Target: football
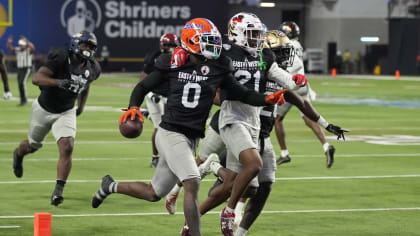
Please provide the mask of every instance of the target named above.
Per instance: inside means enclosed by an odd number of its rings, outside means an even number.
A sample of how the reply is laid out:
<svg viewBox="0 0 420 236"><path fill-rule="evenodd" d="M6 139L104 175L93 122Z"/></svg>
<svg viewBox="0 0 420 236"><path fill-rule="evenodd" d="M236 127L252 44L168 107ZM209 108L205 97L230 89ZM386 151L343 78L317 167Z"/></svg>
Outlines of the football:
<svg viewBox="0 0 420 236"><path fill-rule="evenodd" d="M131 120L130 118L125 121L127 122L120 123L119 128L122 135L127 138L135 138L139 136L142 132L143 126L143 124L137 116L134 120Z"/></svg>

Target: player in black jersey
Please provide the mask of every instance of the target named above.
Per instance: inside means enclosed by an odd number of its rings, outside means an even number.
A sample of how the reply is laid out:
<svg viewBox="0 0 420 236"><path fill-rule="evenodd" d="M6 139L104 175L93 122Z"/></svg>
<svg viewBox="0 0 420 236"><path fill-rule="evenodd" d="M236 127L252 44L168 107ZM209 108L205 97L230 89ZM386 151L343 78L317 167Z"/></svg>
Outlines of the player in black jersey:
<svg viewBox="0 0 420 236"><path fill-rule="evenodd" d="M159 154L155 143L155 139L157 128L161 121L161 117L164 112L164 106L166 102L166 96L162 95L167 93L167 91L158 91L158 93L148 93L145 99L148 111L148 117L151 119L154 126L154 131L152 135L152 150L153 154L150 166L156 168L159 160ZM174 49L179 45L177 36L171 33L168 33L161 36L160 41L160 46L159 50L154 50L150 52L145 56L144 67L143 71L140 76L141 81L143 79L154 70L156 61L159 56L163 53L172 53Z"/></svg>
<svg viewBox="0 0 420 236"><path fill-rule="evenodd" d="M98 78L101 72L99 64L94 57L94 53L97 47L97 41L95 35L86 31L82 31L71 38L69 49L53 49L48 55L48 59L33 77L33 83L39 87L41 91L40 96L32 103L30 126L27 140L22 141L13 154L13 165L14 173L19 179L23 174L23 168L22 163L25 155L36 151L41 148L45 138L51 129L56 140L60 155L57 167L57 183L54 191L51 197L51 204L58 205L62 203L64 199L62 195L63 189L71 169L72 163L71 159L76 131L76 117L82 113L88 96L89 88L90 83ZM74 108L76 98L78 101L78 108Z"/></svg>
<svg viewBox="0 0 420 236"><path fill-rule="evenodd" d="M181 35L182 50L186 50L192 55L184 66L177 66L176 62L171 62L171 55L163 54L157 59L155 71L137 85L131 95L129 109L120 117L120 122L124 122L129 117L142 116L138 109L147 93L166 83L169 88L167 105L156 136L156 143L161 156L153 178L151 184L140 182L116 183L109 174L103 178L100 190L93 196L92 203L93 208L97 208L110 193L120 193L149 201L158 201L170 191L178 179L182 181L185 189L184 198L184 214L192 236L201 235L197 197L200 179L200 175L193 156L200 137L204 136L206 121L213 102L214 97L218 88L224 89L232 99L236 99L255 106L260 106L277 103L281 96L282 92L277 92L266 96L241 86L232 75L231 59L220 55L222 45L220 33L211 21L203 18L197 18L190 21L184 26Z"/></svg>
<svg viewBox="0 0 420 236"><path fill-rule="evenodd" d="M12 94L9 87L8 80L7 68L5 64L4 53L3 55L3 51L0 47L0 74L3 84L4 92L3 97L5 100L9 100L12 96Z"/></svg>

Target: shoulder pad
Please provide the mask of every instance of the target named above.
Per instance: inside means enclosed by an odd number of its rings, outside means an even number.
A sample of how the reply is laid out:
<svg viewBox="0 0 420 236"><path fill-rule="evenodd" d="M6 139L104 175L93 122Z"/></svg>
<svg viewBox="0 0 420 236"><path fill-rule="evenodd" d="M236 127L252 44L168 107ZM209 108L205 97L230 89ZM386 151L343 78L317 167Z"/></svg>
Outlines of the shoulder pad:
<svg viewBox="0 0 420 236"><path fill-rule="evenodd" d="M163 53L157 58L155 64L155 68L162 71L167 71L171 69L171 54L167 53Z"/></svg>

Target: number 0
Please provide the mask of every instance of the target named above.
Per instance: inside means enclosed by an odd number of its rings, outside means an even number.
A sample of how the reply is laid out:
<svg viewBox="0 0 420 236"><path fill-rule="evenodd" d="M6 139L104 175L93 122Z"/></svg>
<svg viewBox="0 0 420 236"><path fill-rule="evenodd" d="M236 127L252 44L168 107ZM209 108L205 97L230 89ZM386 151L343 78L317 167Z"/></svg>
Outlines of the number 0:
<svg viewBox="0 0 420 236"><path fill-rule="evenodd" d="M197 83L187 83L184 87L183 91L182 102L183 106L189 108L194 108L198 106L201 92L201 86ZM191 101L188 100L190 93L191 90L195 90L192 92L194 93L193 100Z"/></svg>

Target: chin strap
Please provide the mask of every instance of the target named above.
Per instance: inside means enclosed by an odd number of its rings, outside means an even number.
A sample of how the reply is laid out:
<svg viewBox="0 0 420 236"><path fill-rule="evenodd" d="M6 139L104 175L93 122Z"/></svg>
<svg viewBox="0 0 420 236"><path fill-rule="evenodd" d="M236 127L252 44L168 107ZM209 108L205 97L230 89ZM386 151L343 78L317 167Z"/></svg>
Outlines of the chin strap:
<svg viewBox="0 0 420 236"><path fill-rule="evenodd" d="M266 70L267 64L267 63L263 61L262 53L262 49L260 52L259 50L259 61L258 65L260 70Z"/></svg>

